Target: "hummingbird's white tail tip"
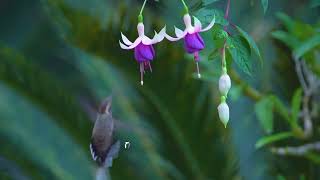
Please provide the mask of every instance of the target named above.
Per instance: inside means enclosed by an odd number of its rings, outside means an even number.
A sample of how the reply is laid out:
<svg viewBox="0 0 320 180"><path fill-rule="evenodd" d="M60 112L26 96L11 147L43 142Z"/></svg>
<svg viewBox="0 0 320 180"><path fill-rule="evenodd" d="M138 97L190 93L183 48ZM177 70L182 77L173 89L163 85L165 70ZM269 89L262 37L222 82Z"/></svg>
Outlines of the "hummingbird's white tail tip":
<svg viewBox="0 0 320 180"><path fill-rule="evenodd" d="M96 171L96 180L107 180L106 168L103 166L99 167L98 168Z"/></svg>
<svg viewBox="0 0 320 180"><path fill-rule="evenodd" d="M140 82L141 84L142 87L144 83L143 81Z"/></svg>

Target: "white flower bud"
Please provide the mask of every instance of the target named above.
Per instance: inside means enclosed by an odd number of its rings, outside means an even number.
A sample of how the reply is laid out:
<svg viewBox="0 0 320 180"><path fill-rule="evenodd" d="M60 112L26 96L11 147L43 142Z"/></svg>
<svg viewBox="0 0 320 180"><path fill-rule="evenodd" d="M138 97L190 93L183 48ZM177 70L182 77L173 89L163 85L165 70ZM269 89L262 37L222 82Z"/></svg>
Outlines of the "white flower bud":
<svg viewBox="0 0 320 180"><path fill-rule="evenodd" d="M227 102L223 102L218 106L217 110L218 108L218 112L220 120L220 121L224 124L225 128L229 120L229 108L227 104L225 103Z"/></svg>
<svg viewBox="0 0 320 180"><path fill-rule="evenodd" d="M221 94L222 95L227 96L228 92L231 87L231 80L228 74L227 75L226 73L222 75L219 80L219 90Z"/></svg>

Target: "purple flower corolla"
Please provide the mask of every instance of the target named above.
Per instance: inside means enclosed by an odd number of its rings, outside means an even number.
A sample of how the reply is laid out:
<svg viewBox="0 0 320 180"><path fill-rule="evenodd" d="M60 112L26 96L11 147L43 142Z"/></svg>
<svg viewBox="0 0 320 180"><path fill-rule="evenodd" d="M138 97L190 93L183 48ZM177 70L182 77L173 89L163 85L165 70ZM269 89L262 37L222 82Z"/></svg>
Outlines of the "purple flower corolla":
<svg viewBox="0 0 320 180"><path fill-rule="evenodd" d="M144 33L144 24L140 21L137 26L137 30L139 35L137 39L132 43L126 36L121 33L121 35L123 43L119 40L120 47L127 50L134 49L134 55L136 60L140 65L140 80L142 86L143 84L143 73L144 75L146 69L148 69L152 72L151 64L150 62L154 60L155 55L155 51L153 47L153 44L155 44L163 40L165 31L162 31L158 34L156 31L153 39L148 38Z"/></svg>
<svg viewBox="0 0 320 180"><path fill-rule="evenodd" d="M188 14L189 13L185 14L183 18L186 29L183 31L175 27L175 31L176 37L172 37L165 33L165 31L161 30L163 36L164 36L170 41L176 41L181 39L184 38L184 46L186 51L190 54L194 54L194 59L196 63L197 67L198 76L199 78L201 77L198 63L200 59L199 56L199 51L200 51L205 48L205 44L202 38L199 33L202 32L210 30L213 26L215 22L215 18L213 18L209 25L205 28L202 28L202 24L197 17L193 16L194 20L194 27L192 24L190 15Z"/></svg>

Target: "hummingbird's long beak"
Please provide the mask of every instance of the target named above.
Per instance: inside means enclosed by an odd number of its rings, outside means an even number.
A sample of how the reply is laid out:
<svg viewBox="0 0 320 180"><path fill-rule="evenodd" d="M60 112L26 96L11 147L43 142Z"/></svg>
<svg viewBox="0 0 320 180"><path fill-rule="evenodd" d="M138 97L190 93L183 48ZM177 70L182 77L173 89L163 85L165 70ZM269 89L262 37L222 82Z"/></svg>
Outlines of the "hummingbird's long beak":
<svg viewBox="0 0 320 180"><path fill-rule="evenodd" d="M103 100L99 107L99 113L104 114L110 114L111 112L112 96L107 97L105 100Z"/></svg>

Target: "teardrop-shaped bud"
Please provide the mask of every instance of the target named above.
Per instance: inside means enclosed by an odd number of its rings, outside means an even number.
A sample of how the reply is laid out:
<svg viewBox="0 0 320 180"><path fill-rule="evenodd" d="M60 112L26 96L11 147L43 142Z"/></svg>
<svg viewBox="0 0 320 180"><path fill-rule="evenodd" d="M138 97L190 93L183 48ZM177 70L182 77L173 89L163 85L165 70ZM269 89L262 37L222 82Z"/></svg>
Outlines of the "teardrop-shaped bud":
<svg viewBox="0 0 320 180"><path fill-rule="evenodd" d="M229 89L230 91L231 85L231 80L228 74L224 73L223 76L222 74L219 80L219 90L221 94L221 95L226 96L227 96Z"/></svg>
<svg viewBox="0 0 320 180"><path fill-rule="evenodd" d="M222 102L218 107L217 110L218 108L218 112L220 120L220 121L224 124L225 128L229 120L229 108L226 102Z"/></svg>

